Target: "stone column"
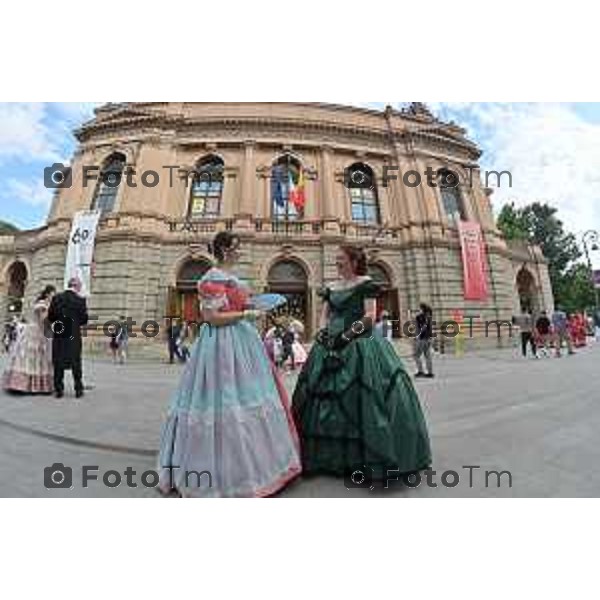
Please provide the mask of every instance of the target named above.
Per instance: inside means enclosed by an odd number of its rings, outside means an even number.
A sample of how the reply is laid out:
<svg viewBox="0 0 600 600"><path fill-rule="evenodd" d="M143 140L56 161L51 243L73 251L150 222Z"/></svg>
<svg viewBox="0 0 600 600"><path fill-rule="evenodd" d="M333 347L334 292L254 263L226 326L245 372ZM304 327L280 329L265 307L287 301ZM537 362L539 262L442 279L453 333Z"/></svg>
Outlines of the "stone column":
<svg viewBox="0 0 600 600"><path fill-rule="evenodd" d="M222 216L227 219L234 217L238 209L239 204L238 193L237 193L240 188L238 173L235 169L226 167L223 172L223 184L222 207ZM236 201L238 201L238 206L235 206Z"/></svg>
<svg viewBox="0 0 600 600"><path fill-rule="evenodd" d="M321 201L320 214L324 222L325 231L334 233L339 230L339 215L335 215L335 193L334 189L335 183L331 157L333 149L328 146L322 146L320 156Z"/></svg>
<svg viewBox="0 0 600 600"><path fill-rule="evenodd" d="M482 227L486 230L497 232L497 228L492 206L491 201L493 190L483 188L481 183L479 171L477 171L477 178L473 185L473 195L474 201L477 205L480 215Z"/></svg>
<svg viewBox="0 0 600 600"><path fill-rule="evenodd" d="M423 221L424 210L421 204L420 196L417 188L408 186L404 183L403 178L409 171L418 171L413 149L409 146L405 146L399 143L395 143L394 145L398 163L400 170L398 183L401 190L405 208L405 213L407 220L410 225L419 224ZM413 177L409 177L409 181L413 182Z"/></svg>
<svg viewBox="0 0 600 600"><path fill-rule="evenodd" d="M248 140L243 143L244 151L244 160L242 172L241 199L238 214L238 224L243 228L250 228L252 224L252 218L255 212L256 194L256 176L255 149L256 143L252 140Z"/></svg>
<svg viewBox="0 0 600 600"><path fill-rule="evenodd" d="M422 207L422 214L424 218L428 223L432 233L436 237L442 237L442 225L444 217L442 213L442 204L439 185L436 187L431 187L428 183L426 174L427 164L421 159L415 159L416 169L421 175L422 179L421 186L417 189L420 199Z"/></svg>

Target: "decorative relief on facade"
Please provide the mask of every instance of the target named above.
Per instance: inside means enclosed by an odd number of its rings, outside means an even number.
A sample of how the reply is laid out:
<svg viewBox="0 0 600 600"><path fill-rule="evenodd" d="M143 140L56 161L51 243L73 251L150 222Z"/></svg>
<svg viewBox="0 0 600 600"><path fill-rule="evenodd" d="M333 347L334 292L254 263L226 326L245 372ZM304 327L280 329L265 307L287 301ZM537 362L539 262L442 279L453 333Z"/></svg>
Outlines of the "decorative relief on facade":
<svg viewBox="0 0 600 600"><path fill-rule="evenodd" d="M250 102L247 116L234 117L219 116L213 103L202 117L203 105L176 103L113 105L100 110L96 121L84 126L78 133L81 144L78 154L87 162L89 156L105 158L115 151L125 153L127 164L139 169L170 155L174 165L192 164L195 159L219 152L223 159L225 180L221 214L211 218L169 220L169 215L151 212L173 209L173 214L183 212L183 187L179 185L171 207L166 201L160 206L150 199L145 207L143 190L138 188L138 213L111 213L101 224L97 254L111 263L119 253L117 239L135 245L148 257L159 257L161 275L151 282L145 273L132 267L131 278L158 299L156 316L162 316L168 305L167 288L171 299L187 291L175 289L171 276L179 258L206 263L206 243L220 230L238 231L243 240L246 275L252 279L255 270L269 268L277 261L293 261L307 272L290 272L289 277L309 277L306 292L295 292L312 313L306 315L307 323L316 322L316 308L310 298L324 281L313 278L310 269L335 273L331 249L344 242L367 248L371 262L386 265L394 285L404 286L402 291L391 289L385 300L394 309L403 293L426 299L435 292L431 280L458 303L462 293L458 238L449 228L434 237L435 218L404 215L406 195L381 189L383 165L404 167L407 163L448 167L462 175L469 172L464 168L478 159L479 151L458 127L438 122L422 103L413 103L403 114L392 111L387 122L385 114L321 105L311 113L310 106L293 118L294 103L283 105L277 117L277 105L270 104L268 110ZM288 152L300 155L307 181L326 180L327 186L308 185L306 202L311 204L310 218L291 220L273 218L269 211L271 166L268 153L276 157ZM349 195L343 186L345 168L356 162L367 162L376 173L380 191L379 203L386 203L378 223L352 221ZM73 205L66 202L46 229L17 235L14 246L34 265L39 253L63 253ZM498 294L482 308L498 314L510 316L512 297ZM511 250L494 246L486 239L489 255L511 273ZM112 280L102 281L104 297L114 292L114 308L127 313L128 305L118 306L120 295L118 278L111 292ZM237 219L244 198L253 212L252 219ZM488 198L477 193L481 214L491 212ZM49 278L59 280L63 274L59 258ZM436 253L447 254L449 261L438 263L429 257ZM494 276L497 290L505 283L494 265ZM256 147L255 151L244 152L245 143ZM436 305L440 312L456 306ZM260 284L269 283L265 271ZM316 121L316 114L323 115L323 122ZM251 192L245 186L249 179Z"/></svg>

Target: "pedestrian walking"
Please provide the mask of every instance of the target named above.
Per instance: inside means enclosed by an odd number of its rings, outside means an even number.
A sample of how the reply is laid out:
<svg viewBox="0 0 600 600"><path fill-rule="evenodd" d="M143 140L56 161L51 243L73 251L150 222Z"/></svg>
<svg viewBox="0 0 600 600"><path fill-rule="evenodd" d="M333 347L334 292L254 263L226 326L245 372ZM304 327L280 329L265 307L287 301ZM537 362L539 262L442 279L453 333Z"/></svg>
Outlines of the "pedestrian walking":
<svg viewBox="0 0 600 600"><path fill-rule="evenodd" d="M534 334L534 324L533 315L528 311L523 311L520 315L515 318L515 324L520 328L521 346L522 354L525 359L528 355L527 349L530 347L533 358L538 358L537 351L536 342Z"/></svg>
<svg viewBox="0 0 600 600"><path fill-rule="evenodd" d="M128 354L129 333L128 329L128 325L126 321L124 316L121 316L121 326L117 340L118 342L118 349L117 353L119 362L119 364L123 365L127 362Z"/></svg>
<svg viewBox="0 0 600 600"><path fill-rule="evenodd" d="M176 347L179 360L183 363L187 362L190 356L190 352L187 345L187 340L189 336L189 327L186 321L181 326L179 335L176 341Z"/></svg>
<svg viewBox="0 0 600 600"><path fill-rule="evenodd" d="M394 341L393 340L393 328L391 320L389 315L386 311L382 311L378 318L374 328L376 333L382 337L390 342Z"/></svg>
<svg viewBox="0 0 600 600"><path fill-rule="evenodd" d="M419 312L416 317L417 334L415 338L414 347L414 356L417 367L417 371L416 378L434 378L432 352L433 328L433 316L431 307L425 304L421 304ZM423 367L423 357L425 360L426 373Z"/></svg>
<svg viewBox="0 0 600 600"><path fill-rule="evenodd" d="M574 355L573 344L570 331L569 330L569 322L566 313L559 306L554 313L552 319L552 324L554 332L554 339L557 359L562 357L561 351L564 343L567 346L569 355Z"/></svg>
<svg viewBox="0 0 600 600"><path fill-rule="evenodd" d="M550 319L549 319L546 311L542 311L536 322L535 331L537 339L536 342L536 346L538 350L538 355L550 356L550 343L552 339L551 331L552 327Z"/></svg>
<svg viewBox="0 0 600 600"><path fill-rule="evenodd" d="M176 323L171 319L169 325L167 329L167 343L168 347L169 359L170 364L174 364L176 357L181 363L181 356L178 343L181 333L181 326L177 323Z"/></svg>
<svg viewBox="0 0 600 600"><path fill-rule="evenodd" d="M282 355L280 361L280 368L283 369L287 361L291 360L291 370L292 372L296 370L294 351L295 333L287 322L284 326L283 332L281 337L282 345Z"/></svg>

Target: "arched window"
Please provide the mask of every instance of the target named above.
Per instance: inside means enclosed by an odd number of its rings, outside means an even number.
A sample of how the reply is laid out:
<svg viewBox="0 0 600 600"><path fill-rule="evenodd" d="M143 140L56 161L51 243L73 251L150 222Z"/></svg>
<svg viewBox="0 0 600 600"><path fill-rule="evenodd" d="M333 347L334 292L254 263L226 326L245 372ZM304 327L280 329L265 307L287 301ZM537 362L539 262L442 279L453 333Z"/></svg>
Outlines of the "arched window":
<svg viewBox="0 0 600 600"><path fill-rule="evenodd" d="M268 277L269 286L274 287L297 287L304 289L307 285L307 275L303 267L295 261L289 260L281 260L271 267Z"/></svg>
<svg viewBox="0 0 600 600"><path fill-rule="evenodd" d="M517 275L516 282L520 302L521 310L527 312L536 310L538 307L538 300L535 279L528 269L524 266Z"/></svg>
<svg viewBox="0 0 600 600"><path fill-rule="evenodd" d="M272 266L268 275L268 292L280 294L286 297L288 303L276 311L281 315L288 315L300 320L306 328L305 335L310 335L310 329L311 325L309 316L310 312L308 274L302 265L293 260L281 260Z"/></svg>
<svg viewBox="0 0 600 600"><path fill-rule="evenodd" d="M189 219L218 218L221 214L221 208L224 186L224 163L222 159L216 156L212 156L202 160L197 164L191 191L188 215Z"/></svg>
<svg viewBox="0 0 600 600"><path fill-rule="evenodd" d="M463 200L459 189L457 185L456 174L446 169L442 169L438 171L438 183L440 188L440 192L445 213L450 221L465 221L466 217Z"/></svg>
<svg viewBox="0 0 600 600"><path fill-rule="evenodd" d="M122 177L126 162L126 158L123 154L115 153L106 161L102 169L92 205L92 209L98 210L104 213L109 213L114 211L118 191L122 181Z"/></svg>
<svg viewBox="0 0 600 600"><path fill-rule="evenodd" d="M379 225L381 220L380 210L376 180L372 169L367 165L360 163L356 163L347 169L348 186L351 203L351 210L352 220L355 222L368 225Z"/></svg>
<svg viewBox="0 0 600 600"><path fill-rule="evenodd" d="M24 263L20 261L15 261L10 267L7 272L8 280L8 296L15 299L20 299L24 297L28 276L28 272Z"/></svg>
<svg viewBox="0 0 600 600"><path fill-rule="evenodd" d="M302 165L299 161L290 155L285 155L278 159L274 164L272 168L271 178L272 218L276 220L295 220L303 217L305 196Z"/></svg>

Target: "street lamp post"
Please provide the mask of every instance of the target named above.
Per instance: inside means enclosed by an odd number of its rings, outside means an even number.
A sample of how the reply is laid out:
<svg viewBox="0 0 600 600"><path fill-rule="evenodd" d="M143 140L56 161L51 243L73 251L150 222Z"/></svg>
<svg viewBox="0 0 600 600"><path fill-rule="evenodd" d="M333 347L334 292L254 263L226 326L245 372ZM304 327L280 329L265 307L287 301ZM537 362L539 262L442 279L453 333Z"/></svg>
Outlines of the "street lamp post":
<svg viewBox="0 0 600 600"><path fill-rule="evenodd" d="M596 319L600 308L599 293L594 278L594 273L592 263L590 256L590 251L596 251L600 249L600 235L598 231L594 230L588 230L583 236L583 245L588 265L591 281L594 288L595 298L595 317ZM591 243L591 246L587 245Z"/></svg>

